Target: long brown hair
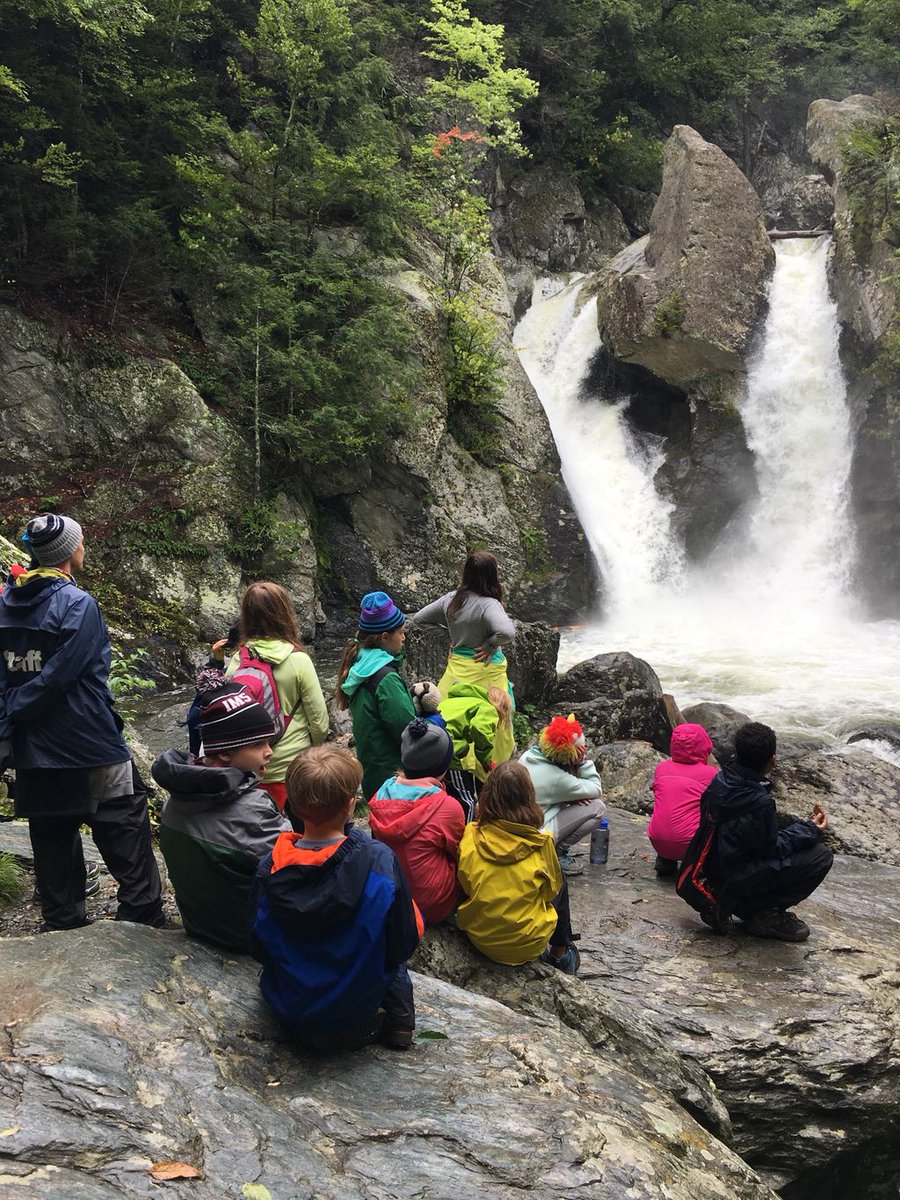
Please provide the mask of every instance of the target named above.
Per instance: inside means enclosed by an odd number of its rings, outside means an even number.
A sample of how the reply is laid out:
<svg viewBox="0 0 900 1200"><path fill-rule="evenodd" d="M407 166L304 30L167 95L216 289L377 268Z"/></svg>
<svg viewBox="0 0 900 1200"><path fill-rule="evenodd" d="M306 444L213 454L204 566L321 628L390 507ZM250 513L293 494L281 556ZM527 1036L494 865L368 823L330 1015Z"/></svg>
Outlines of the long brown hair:
<svg viewBox="0 0 900 1200"><path fill-rule="evenodd" d="M341 711L349 709L350 701L342 687L358 654L361 649L373 649L381 647L383 634L379 632L363 632L358 629L355 637L347 643L343 652L339 667L334 696L335 705Z"/></svg>
<svg viewBox="0 0 900 1200"><path fill-rule="evenodd" d="M493 598L503 603L503 591L499 580L498 567L496 557L489 551L478 550L470 552L464 565L460 584L447 609L447 616L452 617L460 610L468 595L475 595Z"/></svg>
<svg viewBox="0 0 900 1200"><path fill-rule="evenodd" d="M475 820L478 824L502 820L542 828L545 819L543 811L537 803L534 786L529 772L517 761L507 761L497 766L490 772L478 798Z"/></svg>
<svg viewBox="0 0 900 1200"><path fill-rule="evenodd" d="M301 645L301 637L294 605L286 590L273 582L261 581L249 585L242 596L240 615L240 642L245 645L255 639L274 638L289 642L299 649Z"/></svg>

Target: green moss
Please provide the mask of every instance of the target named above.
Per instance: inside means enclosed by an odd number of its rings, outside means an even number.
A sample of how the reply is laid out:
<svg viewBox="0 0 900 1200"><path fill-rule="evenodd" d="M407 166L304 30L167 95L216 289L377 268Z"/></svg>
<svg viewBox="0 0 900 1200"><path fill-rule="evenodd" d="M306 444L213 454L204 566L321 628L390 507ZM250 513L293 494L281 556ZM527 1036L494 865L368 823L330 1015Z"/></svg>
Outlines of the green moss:
<svg viewBox="0 0 900 1200"><path fill-rule="evenodd" d="M167 560L174 558L191 562L203 561L210 554L207 546L191 540L187 534L187 527L198 514L197 509L152 507L141 518L128 521L122 528L121 545L124 550Z"/></svg>
<svg viewBox="0 0 900 1200"><path fill-rule="evenodd" d="M653 320L654 330L657 335L664 337L670 337L682 329L686 314L684 299L678 291L672 291L657 305Z"/></svg>
<svg viewBox="0 0 900 1200"><path fill-rule="evenodd" d="M553 565L550 552L548 536L545 530L534 526L526 526L520 529L520 537L525 555L525 561L526 571L531 578L540 577L552 569Z"/></svg>
<svg viewBox="0 0 900 1200"><path fill-rule="evenodd" d="M120 627L137 637L155 635L180 645L193 645L196 640L196 632L185 616L181 606L175 602L156 603L140 596L125 594L100 571L86 566L83 577L83 585L96 599L108 624Z"/></svg>

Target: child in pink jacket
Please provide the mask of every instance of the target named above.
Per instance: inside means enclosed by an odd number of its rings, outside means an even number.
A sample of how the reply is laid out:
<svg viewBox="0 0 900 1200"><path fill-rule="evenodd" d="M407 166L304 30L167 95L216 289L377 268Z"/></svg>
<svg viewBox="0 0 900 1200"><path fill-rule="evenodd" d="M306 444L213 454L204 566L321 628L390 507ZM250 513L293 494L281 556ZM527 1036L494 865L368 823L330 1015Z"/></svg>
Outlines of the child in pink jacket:
<svg viewBox="0 0 900 1200"><path fill-rule="evenodd" d="M719 768L707 762L714 748L706 730L698 724L684 723L674 728L670 743L671 760L658 764L652 784L655 797L654 810L646 833L657 855L654 869L659 876L674 875L680 861L700 822L700 798Z"/></svg>
<svg viewBox="0 0 900 1200"><path fill-rule="evenodd" d="M369 803L369 822L373 836L388 845L396 854L411 894L427 924L436 924L446 919L458 904L457 862L459 845L465 826L463 811L458 801L445 791L443 781L453 754L453 741L446 730L422 718L415 718L402 732L400 746L402 770L383 783Z"/></svg>

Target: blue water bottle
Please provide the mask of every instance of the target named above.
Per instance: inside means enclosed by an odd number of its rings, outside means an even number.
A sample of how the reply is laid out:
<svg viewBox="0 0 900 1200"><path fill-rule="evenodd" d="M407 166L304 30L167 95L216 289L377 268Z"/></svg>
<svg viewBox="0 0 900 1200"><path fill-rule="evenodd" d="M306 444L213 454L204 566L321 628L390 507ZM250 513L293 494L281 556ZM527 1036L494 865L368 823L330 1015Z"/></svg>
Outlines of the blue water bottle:
<svg viewBox="0 0 900 1200"><path fill-rule="evenodd" d="M604 864L608 861L609 845L609 826L607 818L603 818L599 826L592 832L590 847L590 864Z"/></svg>

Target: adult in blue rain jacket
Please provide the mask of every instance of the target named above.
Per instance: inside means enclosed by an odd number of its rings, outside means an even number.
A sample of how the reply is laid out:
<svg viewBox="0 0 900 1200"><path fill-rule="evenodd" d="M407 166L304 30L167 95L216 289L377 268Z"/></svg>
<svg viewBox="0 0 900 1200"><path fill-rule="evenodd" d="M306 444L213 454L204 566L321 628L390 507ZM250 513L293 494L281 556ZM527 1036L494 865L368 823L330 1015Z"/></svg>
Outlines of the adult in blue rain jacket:
<svg viewBox="0 0 900 1200"><path fill-rule="evenodd" d="M85 866L78 826L88 824L105 863L119 884L117 918L155 925L163 923L161 884L152 851L145 790L134 767L107 684L111 655L108 631L95 600L76 585L73 576L84 564L84 542L80 524L68 517L45 513L28 523L25 539L32 556L32 568L19 576L0 595L0 768L11 763L16 768L15 814L28 819L45 929L66 929L85 924Z"/></svg>

